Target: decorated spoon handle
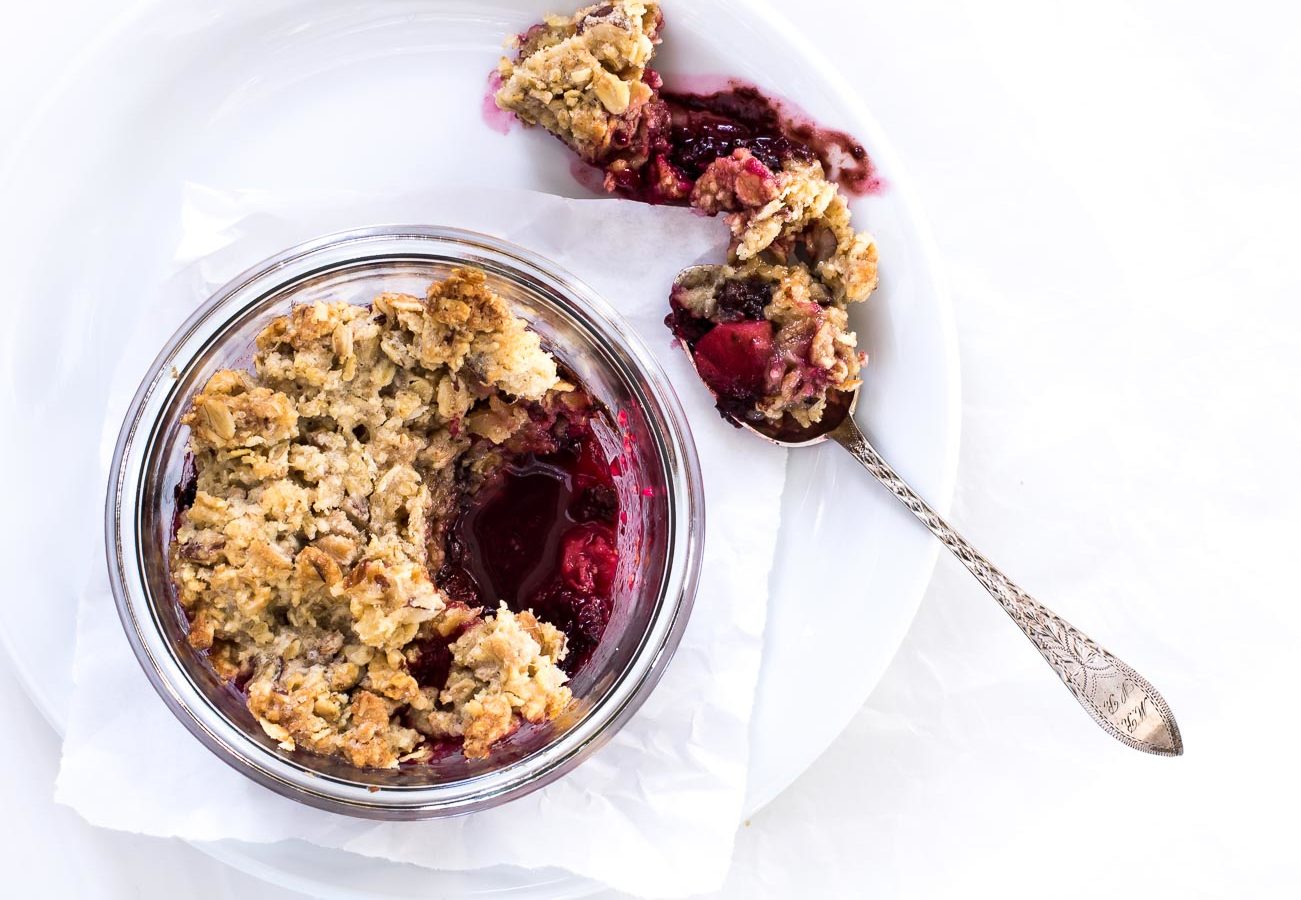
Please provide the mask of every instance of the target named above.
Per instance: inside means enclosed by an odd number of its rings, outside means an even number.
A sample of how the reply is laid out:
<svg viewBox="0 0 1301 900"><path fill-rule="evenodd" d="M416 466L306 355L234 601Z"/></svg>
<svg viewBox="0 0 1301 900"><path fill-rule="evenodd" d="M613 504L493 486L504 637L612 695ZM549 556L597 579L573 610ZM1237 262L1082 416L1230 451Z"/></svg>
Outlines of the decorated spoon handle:
<svg viewBox="0 0 1301 900"><path fill-rule="evenodd" d="M1177 724L1164 698L1137 672L1024 592L979 553L906 484L871 445L849 416L828 435L845 449L896 496L959 559L1013 619L1083 707L1104 730L1129 747L1157 755L1178 756L1184 749Z"/></svg>

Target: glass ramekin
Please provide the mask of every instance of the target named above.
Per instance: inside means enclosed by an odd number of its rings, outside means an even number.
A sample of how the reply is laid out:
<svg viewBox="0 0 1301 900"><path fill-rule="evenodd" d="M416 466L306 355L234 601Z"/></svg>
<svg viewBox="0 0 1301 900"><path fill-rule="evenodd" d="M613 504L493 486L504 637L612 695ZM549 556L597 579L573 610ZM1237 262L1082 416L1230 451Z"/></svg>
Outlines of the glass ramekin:
<svg viewBox="0 0 1301 900"><path fill-rule="evenodd" d="M704 512L699 466L686 417L664 373L637 336L594 290L535 254L488 236L452 228L394 225L343 232L297 246L254 267L220 289L180 328L156 360L132 402L116 444L107 496L106 541L111 585L127 636L145 673L174 714L210 751L247 776L287 797L324 809L376 819L417 819L460 814L495 806L561 777L605 743L633 715L663 673L685 628L697 584L703 543ZM463 264L477 267L618 422L624 449L620 494L629 515L621 530L620 594L599 649L572 681L575 701L559 719L542 726L526 726L496 746L489 760L468 761L459 755L440 764L371 771L299 751L283 751L263 733L233 689L220 683L204 659L185 641L186 625L169 579L167 553L185 461L188 430L179 423L190 399L217 369L250 365L255 334L295 304L324 298L365 304L383 290L422 294L430 281Z"/></svg>

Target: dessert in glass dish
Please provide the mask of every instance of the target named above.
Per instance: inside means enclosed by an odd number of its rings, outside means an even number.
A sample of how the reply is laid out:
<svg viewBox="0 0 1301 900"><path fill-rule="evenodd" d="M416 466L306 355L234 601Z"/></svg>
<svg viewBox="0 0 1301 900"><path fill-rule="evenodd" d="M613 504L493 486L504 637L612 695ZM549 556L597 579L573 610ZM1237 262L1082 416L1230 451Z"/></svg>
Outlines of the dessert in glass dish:
<svg viewBox="0 0 1301 900"><path fill-rule="evenodd" d="M496 103L526 123L544 127L602 173L606 191L649 203L684 205L724 218L732 234L726 262L685 271L672 288L667 324L689 353L724 416L734 422L792 423L803 427L820 421L833 395L854 391L865 359L848 324L848 305L867 299L877 283L877 251L871 236L854 230L843 188L858 193L873 187L871 164L861 146L847 135L795 120L755 88L737 84L710 94L671 92L650 64L665 21L658 3L618 0L581 9L571 16L551 16L513 39L514 55L501 60Z"/></svg>
<svg viewBox="0 0 1301 900"><path fill-rule="evenodd" d="M115 444L104 521L110 583L126 636L150 684L195 739L241 774L293 800L348 815L395 820L425 819L491 808L544 786L579 765L627 724L664 673L686 628L699 578L704 529L700 467L682 407L650 352L600 295L543 257L499 239L456 228L405 224L365 228L325 236L284 250L234 277L203 302L162 348L132 401Z"/></svg>
<svg viewBox="0 0 1301 900"><path fill-rule="evenodd" d="M338 757L357 767L393 768L459 749L469 758L488 758L494 744L521 726L553 720L572 700L567 678L590 657L610 619L620 505L610 458L596 433L605 414L473 268L461 268L430 284L424 296L383 292L368 307L341 301L304 304L271 321L257 337L252 370L222 369L193 397L186 417L194 471L178 510L169 563L193 649L204 651L217 675L241 692L261 728L282 747Z"/></svg>

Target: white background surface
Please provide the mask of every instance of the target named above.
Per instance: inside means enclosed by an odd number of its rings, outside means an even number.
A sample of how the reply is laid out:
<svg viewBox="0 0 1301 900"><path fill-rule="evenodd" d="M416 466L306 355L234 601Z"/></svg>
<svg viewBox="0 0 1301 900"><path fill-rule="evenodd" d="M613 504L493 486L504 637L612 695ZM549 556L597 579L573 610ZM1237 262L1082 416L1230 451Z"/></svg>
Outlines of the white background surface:
<svg viewBox="0 0 1301 900"><path fill-rule="evenodd" d="M1149 675L1175 708L1189 751L1177 762L1138 756L1100 734L1015 630L955 563L943 561L902 653L848 732L793 788L741 830L728 897L941 897L962 894L1153 897L1284 896L1298 881L1293 810L1301 801L1290 663L1301 647L1295 568L1301 504L1301 309L1296 261L1301 68L1293 47L1301 18L1293 5L1094 2L1090 4L801 1L782 8L852 76L909 167L933 225L956 305L963 366L964 442L954 522L1031 591ZM14 896L266 898L286 896L179 844L93 830L50 801L58 741L0 662L0 761L9 834L0 845L0 862ZM112 3L4 3L0 44L0 141L114 10ZM867 59L854 51L861 28L893 34L892 51Z"/></svg>

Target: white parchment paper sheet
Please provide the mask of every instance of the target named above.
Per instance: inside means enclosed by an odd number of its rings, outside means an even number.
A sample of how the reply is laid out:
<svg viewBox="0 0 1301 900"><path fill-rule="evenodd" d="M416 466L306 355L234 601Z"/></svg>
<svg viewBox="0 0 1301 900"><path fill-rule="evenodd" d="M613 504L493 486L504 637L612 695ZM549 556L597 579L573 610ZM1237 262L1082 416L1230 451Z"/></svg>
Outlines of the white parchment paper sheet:
<svg viewBox="0 0 1301 900"><path fill-rule="evenodd" d="M139 318L139 328L117 373L99 461L105 469L121 415L153 355L180 321L217 286L259 260L307 238L367 224L423 222L458 225L506 238L559 262L595 287L632 323L670 374L693 423L703 471L709 523L699 597L684 639L661 684L632 721L596 756L553 785L494 810L452 820L378 824L310 809L271 793L231 770L190 736L158 699L129 650L104 576L93 571L81 600L72 716L63 751L56 797L96 825L160 836L266 842L296 838L372 856L449 870L504 864L525 867L557 866L638 894L679 895L717 887L726 873L745 788L749 723L766 616L767 582L777 531L785 455L724 425L662 323L668 285L679 268L721 254L726 229L687 210L637 206L633 216L623 200L569 200L536 193L445 190L387 197L339 194L220 193L196 186L187 193L175 278L156 295L146 291L120 314ZM89 559L102 559L102 547L87 546Z"/></svg>

